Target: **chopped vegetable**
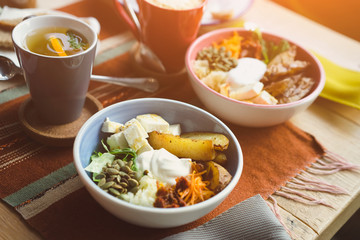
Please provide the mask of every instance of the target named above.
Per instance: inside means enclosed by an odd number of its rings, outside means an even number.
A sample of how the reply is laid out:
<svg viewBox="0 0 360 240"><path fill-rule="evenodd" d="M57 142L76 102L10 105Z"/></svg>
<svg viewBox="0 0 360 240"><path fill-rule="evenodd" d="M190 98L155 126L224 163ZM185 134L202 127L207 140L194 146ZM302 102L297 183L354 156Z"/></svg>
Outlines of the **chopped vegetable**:
<svg viewBox="0 0 360 240"><path fill-rule="evenodd" d="M123 149L115 149L109 152L112 154L117 155L124 155L121 159L124 161L128 162L129 161L133 161L133 165L131 166L131 170L136 171L137 171L136 161L135 160L137 156L136 152L132 149L130 148L127 148Z"/></svg>
<svg viewBox="0 0 360 240"><path fill-rule="evenodd" d="M210 140L213 142L214 148L215 150L224 151L228 148L229 143L229 139L223 134L219 133L205 132L189 132L181 135L181 137L186 138L194 139L195 140Z"/></svg>
<svg viewBox="0 0 360 240"><path fill-rule="evenodd" d="M267 64L275 57L279 54L283 52L288 50L290 47L290 46L289 42L283 39L281 41L279 44L277 44L271 41L265 41L263 38L261 33L259 29L257 29L254 31L255 37L256 35L255 39L257 39L259 41L261 45L262 51L261 50L264 60L264 62Z"/></svg>
<svg viewBox="0 0 360 240"><path fill-rule="evenodd" d="M193 173L189 175L190 179L188 183L189 187L183 190L179 189L178 188L178 193L181 198L185 201L187 205L192 205L206 200L215 195L214 192L208 189L207 186L210 183L207 181L203 181L202 179L202 175L206 173L206 171L199 172L193 171Z"/></svg>
<svg viewBox="0 0 360 240"><path fill-rule="evenodd" d="M212 140L196 140L173 135L172 134L160 133L155 131L149 133L149 138L148 140L150 145L155 149L159 149L163 148L170 152L178 157L190 158L193 160L209 161L214 159L216 155L215 149Z"/></svg>
<svg viewBox="0 0 360 240"><path fill-rule="evenodd" d="M67 56L66 52L65 52L61 43L59 39L53 36L51 38L50 36L50 41L53 48L57 53L60 56Z"/></svg>
<svg viewBox="0 0 360 240"><path fill-rule="evenodd" d="M97 174L101 172L103 167L108 163L112 163L116 156L110 153L104 153L102 154L93 154L91 157L91 162L85 169L86 171L94 173L98 173Z"/></svg>
<svg viewBox="0 0 360 240"><path fill-rule="evenodd" d="M277 46L274 42L269 42L268 54L269 58L269 62L277 56L277 55L290 49L290 45L288 41L284 40L282 40Z"/></svg>
<svg viewBox="0 0 360 240"><path fill-rule="evenodd" d="M266 43L264 39L263 40L262 35L259 29L256 29L254 32L255 35L261 46L261 50L264 60L265 64L268 64L269 62L270 61L268 56Z"/></svg>
<svg viewBox="0 0 360 240"><path fill-rule="evenodd" d="M66 34L68 37L68 42L69 42L71 47L74 49L79 49L84 47L86 45L80 41L78 37L76 37L76 35L70 31L69 30Z"/></svg>
<svg viewBox="0 0 360 240"><path fill-rule="evenodd" d="M226 50L231 52L232 53L232 57L237 59L240 57L241 47L241 42L243 38L239 36L237 32L234 32L234 35L231 37L227 39L223 39L223 41L219 43L213 43L213 46L220 50L221 47L225 47Z"/></svg>
<svg viewBox="0 0 360 240"><path fill-rule="evenodd" d="M135 160L137 156L136 152L133 149L129 148L119 149L115 149L110 151L107 146L104 142L105 141L101 140L101 143L104 149L109 153L113 155L125 155L120 158L124 161L128 162L129 161L133 161L133 166L132 164L131 168L133 171L137 171L137 168ZM118 158L120 157L118 156L117 156Z"/></svg>

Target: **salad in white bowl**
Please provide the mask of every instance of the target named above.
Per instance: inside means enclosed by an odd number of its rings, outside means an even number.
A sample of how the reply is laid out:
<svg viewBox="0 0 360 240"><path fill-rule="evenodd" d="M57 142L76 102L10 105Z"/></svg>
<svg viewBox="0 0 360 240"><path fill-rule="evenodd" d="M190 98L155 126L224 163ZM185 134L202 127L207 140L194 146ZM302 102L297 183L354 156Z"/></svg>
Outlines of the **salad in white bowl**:
<svg viewBox="0 0 360 240"><path fill-rule="evenodd" d="M229 144L229 140L224 134L207 132L197 132L181 133L181 123L170 124L158 114L140 114L124 123L115 122L107 118L102 125L101 131L107 136L100 142L104 151L94 153L91 157L91 163L84 169L92 174L92 179L101 189L115 197L134 204L150 207L169 208L189 206L206 200L215 195L227 186L233 176L222 165L226 165L226 150Z"/></svg>

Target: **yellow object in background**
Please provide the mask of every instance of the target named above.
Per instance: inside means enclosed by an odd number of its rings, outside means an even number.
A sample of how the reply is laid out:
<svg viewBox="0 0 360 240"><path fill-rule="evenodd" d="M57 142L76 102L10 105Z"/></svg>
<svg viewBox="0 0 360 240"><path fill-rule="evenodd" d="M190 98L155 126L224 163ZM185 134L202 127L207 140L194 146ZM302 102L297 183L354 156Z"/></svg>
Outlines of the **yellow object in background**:
<svg viewBox="0 0 360 240"><path fill-rule="evenodd" d="M243 19L241 18L236 18L238 19L229 20L231 21L226 21L222 23L214 25L201 25L199 31L198 35L200 36L201 35L206 33L217 29L231 27L231 28L236 27L244 27L244 23L245 23Z"/></svg>
<svg viewBox="0 0 360 240"><path fill-rule="evenodd" d="M355 108L360 109L360 72L356 72L342 67L319 55L313 52L313 53L319 60L323 66L325 71L326 79L325 87L321 93L320 96L330 100L344 104Z"/></svg>

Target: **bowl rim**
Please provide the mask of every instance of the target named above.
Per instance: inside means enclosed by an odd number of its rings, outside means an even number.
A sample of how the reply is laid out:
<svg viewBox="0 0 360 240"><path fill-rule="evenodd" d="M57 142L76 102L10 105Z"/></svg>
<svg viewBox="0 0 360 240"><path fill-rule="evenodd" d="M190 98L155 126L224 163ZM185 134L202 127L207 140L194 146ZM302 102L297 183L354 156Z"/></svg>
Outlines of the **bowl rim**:
<svg viewBox="0 0 360 240"><path fill-rule="evenodd" d="M85 182L84 184L87 189L89 187L103 198L105 198L113 204L118 204L124 207L126 207L132 210L165 215L177 213L185 213L200 209L205 209L215 204L219 206L215 203L220 199L224 199L222 201L233 191L239 180L243 170L243 157L242 150L236 136L234 134L229 127L228 127L219 119L205 110L190 104L180 101L162 98L142 98L136 99L126 100L109 106L97 112L86 121L80 129L75 139L73 148L74 164L81 180ZM98 118L102 115L113 110L113 109L121 107L122 105L140 103L149 101L158 102L166 102L172 104L181 105L201 112L211 118L224 129L231 138L235 140L234 144L239 156L238 162L238 166L229 184L220 192L206 201L189 206L174 208L160 208L141 206L118 199L103 191L91 180L84 169L81 164L79 151L82 138L87 129L91 126L93 120Z"/></svg>
<svg viewBox="0 0 360 240"><path fill-rule="evenodd" d="M209 87L198 78L193 70L192 64L193 60L189 56L194 52L197 45L206 39L221 34L235 31L239 33L246 32L250 32L252 31L241 27L229 27L231 28L226 28L214 30L206 33L197 38L188 48L185 57L185 65L191 80L192 81L199 85L202 89L207 90L212 94L228 102L241 104L245 106L262 109L279 109L290 108L295 106L300 105L312 100L318 96L319 96L325 85L325 72L323 67L318 58L308 50L300 44L272 32L264 30L260 32L269 35L273 37L283 39L296 46L302 50L312 58L316 64L316 69L317 67L319 71L320 77L318 84L314 90L309 94L305 97L299 100L293 102L282 104L271 105L261 104L255 104L230 98L223 95L217 92Z"/></svg>

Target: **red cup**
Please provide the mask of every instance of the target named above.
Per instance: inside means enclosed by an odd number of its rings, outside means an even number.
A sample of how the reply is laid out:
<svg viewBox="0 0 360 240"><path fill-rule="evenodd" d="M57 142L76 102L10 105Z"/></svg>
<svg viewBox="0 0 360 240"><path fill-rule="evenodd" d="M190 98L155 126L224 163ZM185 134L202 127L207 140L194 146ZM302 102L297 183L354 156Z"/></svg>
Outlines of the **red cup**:
<svg viewBox="0 0 360 240"><path fill-rule="evenodd" d="M162 62L165 68L168 73L175 73L184 69L185 65L185 54L189 45L196 39L207 0L205 0L197 7L189 9L170 9L161 7L153 4L145 0L137 0L139 8L138 17L142 31L139 32L136 26L127 13L122 4L119 0L114 0L115 5L120 15L138 40L141 41L151 49L158 57Z"/></svg>

